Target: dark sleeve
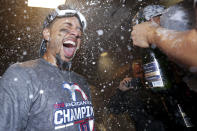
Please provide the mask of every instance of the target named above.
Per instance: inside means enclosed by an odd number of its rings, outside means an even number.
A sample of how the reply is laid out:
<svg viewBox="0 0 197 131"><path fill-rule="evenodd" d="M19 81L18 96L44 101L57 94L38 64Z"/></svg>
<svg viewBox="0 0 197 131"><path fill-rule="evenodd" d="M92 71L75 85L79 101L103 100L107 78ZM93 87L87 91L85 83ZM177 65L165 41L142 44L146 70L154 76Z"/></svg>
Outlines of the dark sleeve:
<svg viewBox="0 0 197 131"><path fill-rule="evenodd" d="M30 102L31 94L29 94L28 89L28 85L27 74L26 74L19 68L14 67L16 66L11 66L4 74L0 80L0 131L21 131L25 129L28 118L28 112L30 108Z"/></svg>
<svg viewBox="0 0 197 131"><path fill-rule="evenodd" d="M127 109L128 111L126 103L127 101L124 96L125 94L125 92L123 92L118 89L117 88L116 94L111 97L110 98L110 99L107 105L108 109L111 113L118 114L125 112Z"/></svg>

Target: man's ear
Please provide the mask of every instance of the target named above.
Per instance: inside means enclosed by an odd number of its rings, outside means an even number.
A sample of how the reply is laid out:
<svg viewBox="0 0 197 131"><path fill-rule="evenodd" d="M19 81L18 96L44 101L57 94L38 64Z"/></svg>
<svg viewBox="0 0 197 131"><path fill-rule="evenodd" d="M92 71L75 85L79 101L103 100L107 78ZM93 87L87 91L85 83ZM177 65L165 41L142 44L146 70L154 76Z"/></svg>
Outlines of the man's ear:
<svg viewBox="0 0 197 131"><path fill-rule="evenodd" d="M43 32L43 38L48 41L50 40L50 29L48 28L44 28L42 34Z"/></svg>

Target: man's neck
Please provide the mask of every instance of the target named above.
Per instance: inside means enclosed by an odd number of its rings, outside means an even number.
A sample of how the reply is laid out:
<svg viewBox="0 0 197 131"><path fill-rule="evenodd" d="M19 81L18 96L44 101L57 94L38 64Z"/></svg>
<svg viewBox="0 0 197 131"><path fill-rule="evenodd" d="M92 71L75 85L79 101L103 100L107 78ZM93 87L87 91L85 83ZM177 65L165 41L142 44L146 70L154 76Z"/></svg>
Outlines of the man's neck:
<svg viewBox="0 0 197 131"><path fill-rule="evenodd" d="M49 52L45 52L44 56L43 54L43 59L44 59L51 64L57 67L56 59L53 55L48 53Z"/></svg>
<svg viewBox="0 0 197 131"><path fill-rule="evenodd" d="M61 70L70 70L71 66L71 61L70 61L66 62L68 61L63 61L58 53L57 55L56 53L56 57L53 57L55 56L46 52L43 57L43 59L44 59L51 64L57 67Z"/></svg>

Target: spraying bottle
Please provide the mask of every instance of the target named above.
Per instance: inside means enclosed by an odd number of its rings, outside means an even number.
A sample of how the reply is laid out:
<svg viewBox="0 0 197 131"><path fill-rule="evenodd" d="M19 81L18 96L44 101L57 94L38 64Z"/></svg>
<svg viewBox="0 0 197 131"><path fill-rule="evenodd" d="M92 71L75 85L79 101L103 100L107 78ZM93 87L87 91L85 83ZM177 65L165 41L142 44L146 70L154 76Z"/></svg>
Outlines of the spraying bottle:
<svg viewBox="0 0 197 131"><path fill-rule="evenodd" d="M168 61L166 61L166 56L158 49L153 46L150 46L152 47L146 49L142 49L143 51L142 56L144 73L145 83L147 86L147 88L151 88L154 91L161 91L170 89L172 86L172 81L170 78L167 70L168 66ZM183 8L179 6L169 8L166 12L163 7L158 5L152 5L146 7L138 13L135 19L134 18L136 24L147 21L151 20L153 17L158 16L162 14L160 21L162 27L164 27L170 29L174 29L175 25L174 25L168 23L172 21L164 18L169 18L169 13L171 17L172 15L177 12L174 10L178 9L178 13ZM183 110L180 104L177 104L179 114L181 114L183 121L185 129L183 130L191 130L195 127L194 126L191 122L189 117L187 115ZM174 24L176 24L177 30L182 30L191 29L193 26L194 20L190 20L193 21L185 23L184 21L177 22L179 21L174 22ZM190 9L187 10L185 14L185 18L189 19L192 14ZM185 28L183 26L184 24ZM161 101L164 102L166 101Z"/></svg>
<svg viewBox="0 0 197 131"><path fill-rule="evenodd" d="M144 49L141 49L142 55L143 66L144 72L145 83L147 87L147 88L151 88L153 90L165 90L170 88L171 84L168 77L166 73L167 72L165 69L167 66L167 62L163 61L165 60L165 56L156 48L155 49L153 45L152 47ZM147 21L151 20L152 18L156 16L161 15L164 10L164 7L162 6L156 5L146 6L143 10L140 10L138 14L136 16L133 22L137 23L136 24Z"/></svg>

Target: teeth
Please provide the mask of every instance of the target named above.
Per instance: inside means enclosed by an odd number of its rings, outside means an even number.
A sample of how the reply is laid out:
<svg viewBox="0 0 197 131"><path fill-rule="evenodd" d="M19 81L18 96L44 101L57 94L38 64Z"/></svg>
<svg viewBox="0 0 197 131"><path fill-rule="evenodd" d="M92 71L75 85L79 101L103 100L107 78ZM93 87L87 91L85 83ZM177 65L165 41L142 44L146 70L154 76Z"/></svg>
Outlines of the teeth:
<svg viewBox="0 0 197 131"><path fill-rule="evenodd" d="M74 47L76 44L76 43L72 41L66 41L62 44L72 44Z"/></svg>

